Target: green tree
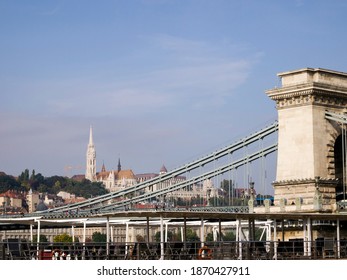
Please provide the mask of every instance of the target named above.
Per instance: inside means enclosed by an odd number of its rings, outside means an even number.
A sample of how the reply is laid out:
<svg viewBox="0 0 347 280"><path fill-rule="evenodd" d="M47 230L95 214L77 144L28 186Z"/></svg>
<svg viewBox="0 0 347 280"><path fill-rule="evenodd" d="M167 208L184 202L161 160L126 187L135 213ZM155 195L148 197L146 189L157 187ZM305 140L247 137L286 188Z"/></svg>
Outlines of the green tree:
<svg viewBox="0 0 347 280"><path fill-rule="evenodd" d="M25 187L21 186L21 184L13 177L5 174L1 174L3 175L0 175L0 193L5 192L8 190L13 189L11 190L25 191L26 189Z"/></svg>
<svg viewBox="0 0 347 280"><path fill-rule="evenodd" d="M18 180L21 182L28 182L29 180L29 169L25 169L18 177Z"/></svg>
<svg viewBox="0 0 347 280"><path fill-rule="evenodd" d="M31 189L30 188L29 179L29 169L25 169L18 177L18 180L21 185L21 186L27 190Z"/></svg>
<svg viewBox="0 0 347 280"><path fill-rule="evenodd" d="M61 189L61 182L60 181L56 181L53 187L53 188L54 193L59 193L59 192Z"/></svg>
<svg viewBox="0 0 347 280"><path fill-rule="evenodd" d="M32 173L30 177L30 180L35 180L35 171L33 168Z"/></svg>
<svg viewBox="0 0 347 280"><path fill-rule="evenodd" d="M228 231L223 234L222 235L222 240L225 241L234 241L236 240L236 236L234 232L232 231Z"/></svg>
<svg viewBox="0 0 347 280"><path fill-rule="evenodd" d="M199 241L200 239L196 233L196 232L191 229L192 228L187 228L186 231L186 241ZM179 234L179 240L183 240L181 238L181 231Z"/></svg>
<svg viewBox="0 0 347 280"><path fill-rule="evenodd" d="M92 241L96 243L105 243L107 241L107 237L106 234L105 234L98 232L94 232L92 235Z"/></svg>
<svg viewBox="0 0 347 280"><path fill-rule="evenodd" d="M49 241L48 240L46 236L41 234L40 235L40 242L41 242L45 243ZM36 243L37 241L37 235L33 235L33 242Z"/></svg>
<svg viewBox="0 0 347 280"><path fill-rule="evenodd" d="M63 233L63 234L58 235L54 237L53 242L56 243L72 243L73 239L72 241L72 236L68 235L67 233Z"/></svg>
<svg viewBox="0 0 347 280"><path fill-rule="evenodd" d="M213 241L213 234L212 233L208 233L206 237L206 241Z"/></svg>

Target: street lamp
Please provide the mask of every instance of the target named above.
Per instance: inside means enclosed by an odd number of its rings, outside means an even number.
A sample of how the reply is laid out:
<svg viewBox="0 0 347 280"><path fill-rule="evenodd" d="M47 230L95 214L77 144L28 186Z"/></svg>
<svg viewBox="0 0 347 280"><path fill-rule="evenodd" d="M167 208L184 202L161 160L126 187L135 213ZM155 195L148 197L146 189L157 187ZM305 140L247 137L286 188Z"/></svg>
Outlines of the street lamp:
<svg viewBox="0 0 347 280"><path fill-rule="evenodd" d="M249 182L250 191L249 196L250 196L250 200L253 201L253 206L254 204L254 193L255 195L254 184L256 183L252 182Z"/></svg>

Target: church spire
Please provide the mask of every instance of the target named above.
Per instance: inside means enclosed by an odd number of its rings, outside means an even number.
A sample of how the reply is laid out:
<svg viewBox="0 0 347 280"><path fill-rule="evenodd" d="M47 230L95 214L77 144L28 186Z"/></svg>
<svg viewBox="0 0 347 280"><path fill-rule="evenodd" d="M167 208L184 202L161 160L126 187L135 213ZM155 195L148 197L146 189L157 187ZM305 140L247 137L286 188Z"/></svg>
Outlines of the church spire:
<svg viewBox="0 0 347 280"><path fill-rule="evenodd" d="M93 146L94 145L93 141L92 126L90 126L90 130L89 141L89 145L87 146Z"/></svg>
<svg viewBox="0 0 347 280"><path fill-rule="evenodd" d="M118 160L118 172L121 171L121 167L120 158Z"/></svg>
<svg viewBox="0 0 347 280"><path fill-rule="evenodd" d="M95 181L96 177L96 156L95 147L93 141L92 126L90 126L90 130L89 141L87 149L86 160L86 171L85 178L91 181Z"/></svg>

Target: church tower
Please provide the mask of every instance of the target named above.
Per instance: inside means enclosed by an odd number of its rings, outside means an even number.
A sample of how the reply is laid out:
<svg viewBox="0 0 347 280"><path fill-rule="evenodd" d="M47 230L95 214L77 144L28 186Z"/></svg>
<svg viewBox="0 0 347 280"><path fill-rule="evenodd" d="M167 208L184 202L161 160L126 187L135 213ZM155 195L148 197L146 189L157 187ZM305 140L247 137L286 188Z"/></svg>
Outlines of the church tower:
<svg viewBox="0 0 347 280"><path fill-rule="evenodd" d="M95 147L93 142L92 127L90 127L90 131L89 142L87 149L86 158L86 171L85 178L91 181L95 181L96 179L96 154Z"/></svg>

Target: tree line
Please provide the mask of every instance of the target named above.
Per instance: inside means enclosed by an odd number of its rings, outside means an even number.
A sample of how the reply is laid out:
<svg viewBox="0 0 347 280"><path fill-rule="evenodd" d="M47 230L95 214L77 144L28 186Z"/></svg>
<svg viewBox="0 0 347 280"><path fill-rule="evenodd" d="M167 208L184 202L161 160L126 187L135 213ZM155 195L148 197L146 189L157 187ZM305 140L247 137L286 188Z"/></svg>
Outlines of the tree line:
<svg viewBox="0 0 347 280"><path fill-rule="evenodd" d="M27 192L30 190L40 192L40 193L55 194L59 193L60 191L64 191L81 197L88 198L105 194L108 192L104 187L101 182L92 182L86 179L79 181L67 177L59 176L44 177L41 173L36 173L35 170L30 171L26 168L17 178L3 173L0 174L0 194L9 190L13 190L21 192Z"/></svg>

